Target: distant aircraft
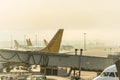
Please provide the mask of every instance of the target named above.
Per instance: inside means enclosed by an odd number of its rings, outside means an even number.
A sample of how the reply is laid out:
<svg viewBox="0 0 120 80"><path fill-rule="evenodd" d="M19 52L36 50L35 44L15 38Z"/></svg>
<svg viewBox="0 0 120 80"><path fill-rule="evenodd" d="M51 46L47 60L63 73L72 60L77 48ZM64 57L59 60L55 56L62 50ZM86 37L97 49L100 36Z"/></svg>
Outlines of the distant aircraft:
<svg viewBox="0 0 120 80"><path fill-rule="evenodd" d="M58 53L60 48L61 40L62 42L62 37L64 29L59 29L57 32L48 44L45 48L42 47L41 49L37 50L34 51L49 53ZM28 52L30 50L30 49L31 48L26 45L21 45L16 41L18 40L14 40L15 44L15 46L16 48L21 47L21 48L28 49L29 48ZM10 72L11 68L10 70L9 65L7 69L6 67L6 71ZM30 42L30 38L29 40L26 41L29 42ZM31 44L30 43L30 45L31 45ZM32 48L33 48L33 47L32 46Z"/></svg>
<svg viewBox="0 0 120 80"><path fill-rule="evenodd" d="M75 48L71 45L61 45L60 50L63 51L61 50L69 51ZM45 46L49 45L48 44L47 40L45 38L44 41ZM73 53L73 52L72 51L72 53Z"/></svg>
<svg viewBox="0 0 120 80"><path fill-rule="evenodd" d="M20 46L17 40L14 40L15 46L15 48L18 48Z"/></svg>
<svg viewBox="0 0 120 80"><path fill-rule="evenodd" d="M26 39L27 45L21 45L16 41L18 40L14 40L15 44L15 47L18 48L24 48L24 49L37 51L44 52L48 52L52 53L57 52L59 51L62 38L63 33L63 29L59 29L55 35L51 40L49 43L45 40L44 41L47 46L46 47L40 46L33 46L31 40L30 39Z"/></svg>
<svg viewBox="0 0 120 80"><path fill-rule="evenodd" d="M27 46L33 46L31 41L30 38L28 39L26 39Z"/></svg>
<svg viewBox="0 0 120 80"><path fill-rule="evenodd" d="M61 50L69 51L75 48L71 45L62 45L61 48Z"/></svg>
<svg viewBox="0 0 120 80"><path fill-rule="evenodd" d="M93 79L94 80L119 80L118 76L117 71L116 65L112 65L108 67L104 69L104 70L100 75Z"/></svg>
<svg viewBox="0 0 120 80"><path fill-rule="evenodd" d="M25 40L27 41L26 42L29 49L34 50L38 50L44 48L46 46L47 46L48 42L44 39L44 44L46 45L43 46L34 46L31 41L30 38Z"/></svg>
<svg viewBox="0 0 120 80"><path fill-rule="evenodd" d="M23 45L19 44L17 40L14 40L15 45L14 46L17 50L19 48L24 49L28 49L27 45Z"/></svg>
<svg viewBox="0 0 120 80"><path fill-rule="evenodd" d="M27 46L33 46L33 45L30 38L28 39L26 39ZM44 43L47 47L48 43L46 39L45 40L44 38Z"/></svg>
<svg viewBox="0 0 120 80"><path fill-rule="evenodd" d="M45 40L44 38L44 43L47 47L48 43L46 39Z"/></svg>

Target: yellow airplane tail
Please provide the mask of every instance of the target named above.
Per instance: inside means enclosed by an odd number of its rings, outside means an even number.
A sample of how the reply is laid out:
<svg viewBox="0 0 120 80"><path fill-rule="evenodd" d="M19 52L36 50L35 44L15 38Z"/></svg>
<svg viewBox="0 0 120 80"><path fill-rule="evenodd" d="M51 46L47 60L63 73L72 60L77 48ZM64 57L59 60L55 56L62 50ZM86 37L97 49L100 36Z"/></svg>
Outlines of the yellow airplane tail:
<svg viewBox="0 0 120 80"><path fill-rule="evenodd" d="M46 39L45 40L44 38L44 43L47 47L48 43Z"/></svg>
<svg viewBox="0 0 120 80"><path fill-rule="evenodd" d="M55 35L44 49L40 50L40 52L44 52L53 53L59 52L61 42L63 33L63 29L59 29Z"/></svg>
<svg viewBox="0 0 120 80"><path fill-rule="evenodd" d="M27 39L26 38L27 46L32 46L32 43L30 39L31 38Z"/></svg>
<svg viewBox="0 0 120 80"><path fill-rule="evenodd" d="M19 44L17 40L14 40L15 46L17 49L19 46Z"/></svg>
<svg viewBox="0 0 120 80"><path fill-rule="evenodd" d="M28 41L30 46L32 46L32 43L29 37Z"/></svg>
<svg viewBox="0 0 120 80"><path fill-rule="evenodd" d="M27 46L30 46L29 43L28 39L26 39Z"/></svg>

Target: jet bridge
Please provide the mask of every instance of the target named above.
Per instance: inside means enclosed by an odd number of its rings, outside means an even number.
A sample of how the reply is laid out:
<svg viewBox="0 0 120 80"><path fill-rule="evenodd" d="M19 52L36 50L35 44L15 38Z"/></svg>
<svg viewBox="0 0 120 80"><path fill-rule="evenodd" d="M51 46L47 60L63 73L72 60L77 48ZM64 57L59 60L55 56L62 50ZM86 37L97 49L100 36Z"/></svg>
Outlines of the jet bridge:
<svg viewBox="0 0 120 80"><path fill-rule="evenodd" d="M113 58L97 57L91 56L87 56L73 55L62 53L47 53L32 51L26 51L12 50L4 49L0 49L0 62L19 62L37 65L50 66L55 66L66 67L79 68L79 65L80 64L82 70L95 71L101 71L108 66L114 64L115 60L114 62ZM80 62L82 63L79 63L79 58L81 57L81 61Z"/></svg>

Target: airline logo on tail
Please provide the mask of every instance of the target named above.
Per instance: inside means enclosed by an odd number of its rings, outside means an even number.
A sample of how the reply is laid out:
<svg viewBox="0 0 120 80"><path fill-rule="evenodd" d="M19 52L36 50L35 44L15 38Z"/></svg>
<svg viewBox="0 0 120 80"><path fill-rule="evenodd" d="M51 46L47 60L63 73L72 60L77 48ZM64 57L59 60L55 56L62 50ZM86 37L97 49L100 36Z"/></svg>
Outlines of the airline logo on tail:
<svg viewBox="0 0 120 80"><path fill-rule="evenodd" d="M63 32L64 30L63 29L59 29L55 35L52 39L44 49L38 51L43 52L54 53L59 52L60 46L62 39Z"/></svg>

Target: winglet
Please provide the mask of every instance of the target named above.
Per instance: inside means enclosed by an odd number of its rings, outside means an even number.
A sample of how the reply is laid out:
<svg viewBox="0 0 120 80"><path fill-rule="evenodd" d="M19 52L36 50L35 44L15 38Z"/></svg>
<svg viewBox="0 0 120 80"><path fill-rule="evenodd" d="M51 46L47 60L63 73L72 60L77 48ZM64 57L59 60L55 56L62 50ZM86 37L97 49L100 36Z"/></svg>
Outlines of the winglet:
<svg viewBox="0 0 120 80"><path fill-rule="evenodd" d="M55 35L44 49L40 50L40 52L44 52L53 53L59 52L60 46L62 39L62 37L64 29L59 29Z"/></svg>

